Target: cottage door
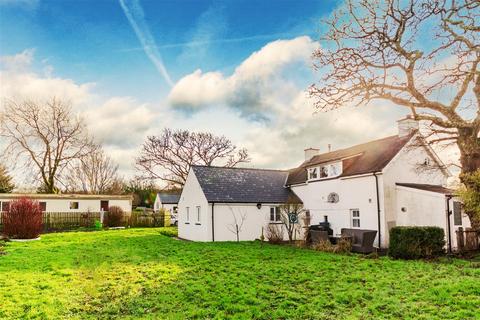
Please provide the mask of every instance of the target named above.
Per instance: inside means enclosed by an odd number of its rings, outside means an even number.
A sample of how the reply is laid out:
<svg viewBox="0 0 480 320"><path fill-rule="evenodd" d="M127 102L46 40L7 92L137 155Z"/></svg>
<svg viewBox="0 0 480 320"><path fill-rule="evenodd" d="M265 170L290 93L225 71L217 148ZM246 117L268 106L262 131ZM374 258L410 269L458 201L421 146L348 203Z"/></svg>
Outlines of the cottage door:
<svg viewBox="0 0 480 320"><path fill-rule="evenodd" d="M105 212L109 210L109 201L107 200L102 200L100 205L100 209L101 211L105 211Z"/></svg>

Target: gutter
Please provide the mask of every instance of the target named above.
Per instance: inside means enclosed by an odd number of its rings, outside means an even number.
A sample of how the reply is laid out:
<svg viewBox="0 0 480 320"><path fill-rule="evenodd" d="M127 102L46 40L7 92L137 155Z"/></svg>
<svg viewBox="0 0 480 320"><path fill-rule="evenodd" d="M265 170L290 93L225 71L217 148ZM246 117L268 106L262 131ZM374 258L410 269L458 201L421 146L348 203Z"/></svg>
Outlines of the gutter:
<svg viewBox="0 0 480 320"><path fill-rule="evenodd" d="M452 254L452 249L451 228L450 217L452 213L450 209L450 200L452 199L452 195L446 195L446 209L447 225L448 243L448 253Z"/></svg>
<svg viewBox="0 0 480 320"><path fill-rule="evenodd" d="M214 216L214 208L215 202L212 202L212 216L211 214L212 220L212 242L215 242L214 224L215 221Z"/></svg>
<svg viewBox="0 0 480 320"><path fill-rule="evenodd" d="M378 229L378 248L381 249L381 211L380 206L379 189L378 178L377 173L373 173L373 175L375 178L376 191L377 209Z"/></svg>

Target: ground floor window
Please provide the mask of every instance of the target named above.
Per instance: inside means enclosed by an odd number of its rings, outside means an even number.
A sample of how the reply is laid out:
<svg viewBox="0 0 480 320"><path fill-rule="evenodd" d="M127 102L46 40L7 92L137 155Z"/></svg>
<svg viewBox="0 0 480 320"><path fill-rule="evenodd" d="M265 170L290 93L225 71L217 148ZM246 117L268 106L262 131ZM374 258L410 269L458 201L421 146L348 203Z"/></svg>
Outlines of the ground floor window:
<svg viewBox="0 0 480 320"><path fill-rule="evenodd" d="M270 207L270 222L281 222L281 218L280 207Z"/></svg>
<svg viewBox="0 0 480 320"><path fill-rule="evenodd" d="M360 228L360 213L359 209L352 209L350 210L351 214L351 222L352 228Z"/></svg>
<svg viewBox="0 0 480 320"><path fill-rule="evenodd" d="M198 206L196 208L196 222L199 223L200 223L201 219L201 208L202 207Z"/></svg>
<svg viewBox="0 0 480 320"><path fill-rule="evenodd" d="M39 205L42 212L45 212L46 210L46 202L39 202Z"/></svg>
<svg viewBox="0 0 480 320"><path fill-rule="evenodd" d="M79 209L79 202L70 202L70 209Z"/></svg>
<svg viewBox="0 0 480 320"><path fill-rule="evenodd" d="M190 216L189 207L186 207L186 222L188 223L190 220Z"/></svg>

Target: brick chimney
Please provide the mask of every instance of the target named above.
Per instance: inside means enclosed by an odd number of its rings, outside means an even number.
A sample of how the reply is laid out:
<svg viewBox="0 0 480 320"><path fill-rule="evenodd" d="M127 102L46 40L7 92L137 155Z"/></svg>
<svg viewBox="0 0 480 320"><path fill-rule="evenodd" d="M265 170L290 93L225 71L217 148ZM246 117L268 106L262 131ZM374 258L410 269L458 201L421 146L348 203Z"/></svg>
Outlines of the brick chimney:
<svg viewBox="0 0 480 320"><path fill-rule="evenodd" d="M398 135L399 137L403 137L408 135L414 132L419 130L419 123L418 121L413 119L412 115L407 115L406 117L397 121L398 127Z"/></svg>
<svg viewBox="0 0 480 320"><path fill-rule="evenodd" d="M305 161L307 161L314 157L315 156L319 154L319 149L315 148L308 148L304 150L305 157Z"/></svg>

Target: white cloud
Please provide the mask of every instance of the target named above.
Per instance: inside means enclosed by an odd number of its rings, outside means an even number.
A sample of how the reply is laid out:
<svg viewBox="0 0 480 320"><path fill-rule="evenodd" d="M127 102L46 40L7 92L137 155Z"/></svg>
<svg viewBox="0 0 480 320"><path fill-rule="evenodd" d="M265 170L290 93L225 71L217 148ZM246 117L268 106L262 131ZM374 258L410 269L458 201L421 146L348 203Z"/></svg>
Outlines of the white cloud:
<svg viewBox="0 0 480 320"><path fill-rule="evenodd" d="M231 75L226 75L218 71L204 72L197 70L178 81L169 94L168 101L174 108L194 111L193 119L197 119L194 112L215 114L216 110L228 110L236 116L236 122L242 124L242 129L232 128L231 122L224 124L225 114L212 117L226 136L236 136L235 142L249 150L253 161L251 165L258 167L287 168L295 166L303 160L303 149L309 147L319 147L325 153L328 144L337 149L372 139L396 133L395 120L405 114L405 110L377 103L365 108L346 108L326 113L315 113L314 107L305 90L308 83L314 79L311 69L310 54L320 45L306 36L293 39L273 41L251 55L237 66ZM241 130L242 134L235 134L237 130Z"/></svg>
<svg viewBox="0 0 480 320"><path fill-rule="evenodd" d="M250 56L237 67L232 75L226 76L219 72L203 72L199 70L180 79L172 89L168 97L168 101L174 108L192 110L196 110L214 105L228 105L240 111L242 115L249 117L269 117L268 113L274 105L272 99L285 99L285 94L291 93L291 81L282 76L284 71L290 67L298 66L304 68L311 54L318 44L305 35L291 40L279 40L271 42Z"/></svg>
<svg viewBox="0 0 480 320"><path fill-rule="evenodd" d="M132 166L134 156L140 144L148 133L158 122L159 113L153 110L151 105L138 103L133 97L112 97L104 99L94 92L95 84L91 83L80 84L71 79L67 79L52 75L53 68L48 68L47 74L42 75L32 71L35 63L34 50L26 50L16 55L0 57L2 64L0 71L0 98L18 100L31 99L40 102L50 99L54 96L63 100L70 102L75 112L79 113L86 121L89 131L103 144L110 156L120 164L121 172L129 176L133 175ZM43 71L45 72L45 59L39 63L44 66Z"/></svg>

